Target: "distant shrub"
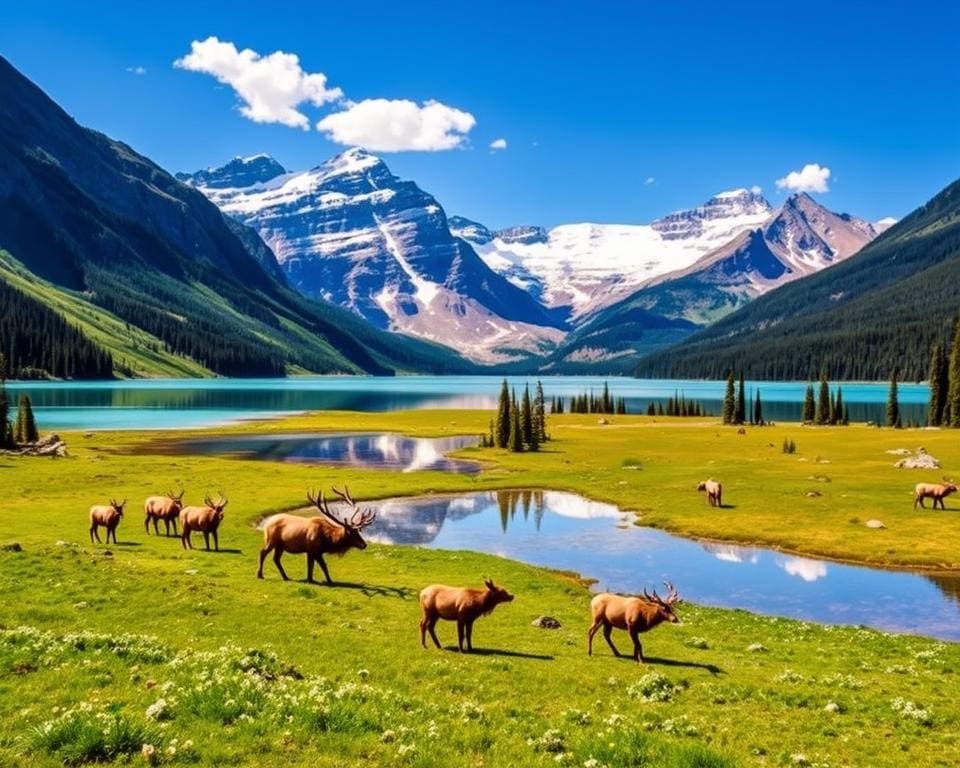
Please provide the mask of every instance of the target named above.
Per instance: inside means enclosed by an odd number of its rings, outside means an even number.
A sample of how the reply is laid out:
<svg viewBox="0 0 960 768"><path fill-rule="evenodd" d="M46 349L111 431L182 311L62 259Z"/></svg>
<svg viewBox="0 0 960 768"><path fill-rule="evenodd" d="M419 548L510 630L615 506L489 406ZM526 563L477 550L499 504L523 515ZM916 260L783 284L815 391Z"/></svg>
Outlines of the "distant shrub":
<svg viewBox="0 0 960 768"><path fill-rule="evenodd" d="M796 445L793 439L784 438L782 446L782 452L785 454L794 454L796 451Z"/></svg>

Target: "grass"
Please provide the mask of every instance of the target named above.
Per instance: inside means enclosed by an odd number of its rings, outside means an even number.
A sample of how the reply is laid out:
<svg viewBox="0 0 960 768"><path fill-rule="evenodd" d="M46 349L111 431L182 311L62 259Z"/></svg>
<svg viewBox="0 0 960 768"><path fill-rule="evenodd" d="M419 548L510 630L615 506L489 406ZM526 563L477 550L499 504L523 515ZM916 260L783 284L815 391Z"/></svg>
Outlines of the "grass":
<svg viewBox="0 0 960 768"><path fill-rule="evenodd" d="M334 588L254 577L260 538L250 523L262 513L299 506L305 487L347 482L358 497L541 484L581 492L642 511L645 520L675 529L785 544L809 543L849 558L957 563L954 514L911 511L907 490L923 474L895 469L886 449L921 443L949 469L959 458L948 433L850 429L769 428L741 436L710 424L628 416L600 428L595 417L565 416L551 421L555 439L540 456L469 450L462 454L491 461L480 476L342 470L217 458L155 454L156 433L66 434L73 457L65 460L0 458L6 505L0 517L0 544L18 542L22 549L0 549L0 591L11 598L0 602L0 765L39 766L96 762L260 766L410 765L415 766L638 766L955 765L960 759L960 718L955 701L960 646L856 628L838 628L685 604L682 625L660 627L644 638L647 666L612 657L601 641L591 659L584 654L589 592L580 580L487 555L376 546L330 561ZM454 627L439 626L444 652L419 648L417 591L428 582L479 584L485 574L506 585L518 598L477 623L474 656L453 653ZM231 499L221 536L223 552L183 551L176 540L143 535L138 504L145 494L175 484L186 484L189 501L222 487ZM423 411L392 414L322 414L219 431L386 429L421 435L481 432L489 417L483 412ZM132 499L117 547L87 544L86 506L114 494ZM708 474L723 480L729 508L713 512L693 487ZM817 499L803 496L811 474L830 474ZM882 518L889 528L877 532L848 522L851 516ZM559 630L539 630L530 623L544 613L561 620ZM797 455L784 456L779 447L788 432L798 443ZM889 553L900 527L913 543ZM288 562L291 575L302 579L303 562ZM941 525L939 540L922 529ZM642 469L624 471L624 456Z"/></svg>

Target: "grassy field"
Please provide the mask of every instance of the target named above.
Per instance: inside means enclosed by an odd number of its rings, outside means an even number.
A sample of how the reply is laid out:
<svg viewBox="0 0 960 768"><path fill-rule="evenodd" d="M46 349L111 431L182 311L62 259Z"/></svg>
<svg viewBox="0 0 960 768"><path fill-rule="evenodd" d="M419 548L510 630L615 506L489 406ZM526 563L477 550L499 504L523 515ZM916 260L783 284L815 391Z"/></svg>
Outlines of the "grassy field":
<svg viewBox="0 0 960 768"><path fill-rule="evenodd" d="M749 428L745 437L707 422L621 417L602 427L595 417L567 416L551 420L554 440L537 456L468 449L462 454L490 462L478 477L343 470L158 453L158 443L177 434L113 433L67 434L72 459L0 458L6 498L0 528L0 690L0 765L54 765L97 760L139 764L257 765L572 766L945 766L960 763L960 711L955 702L960 646L854 628L835 628L684 604L681 625L660 627L645 638L646 666L613 657L600 641L591 659L584 654L590 592L579 579L477 554L374 546L329 562L336 587L254 578L260 538L252 523L264 513L300 506L306 487L347 482L359 497L535 485L581 492L640 512L645 522L686 533L772 544L844 558L945 567L960 565L956 513L912 512L909 490L919 479L938 479L960 461L950 433L867 429ZM489 575L518 596L476 624L474 656L453 653L454 627L440 626L445 652L419 648L417 590L433 581L478 585ZM222 488L230 498L218 553L184 552L176 540L143 535L139 504L146 493L186 485L189 501ZM216 431L384 430L422 435L480 432L489 414L441 411L391 414L322 414ZM90 546L85 508L110 496L131 498L117 547ZM895 469L889 449L922 445L944 463L942 474ZM729 508L713 511L693 488L708 474L723 480ZM530 624L541 613L558 617L563 628L543 631ZM287 556L290 576L303 578L303 561ZM785 435L798 443L794 456L779 450ZM862 525L872 516L888 525L878 532Z"/></svg>

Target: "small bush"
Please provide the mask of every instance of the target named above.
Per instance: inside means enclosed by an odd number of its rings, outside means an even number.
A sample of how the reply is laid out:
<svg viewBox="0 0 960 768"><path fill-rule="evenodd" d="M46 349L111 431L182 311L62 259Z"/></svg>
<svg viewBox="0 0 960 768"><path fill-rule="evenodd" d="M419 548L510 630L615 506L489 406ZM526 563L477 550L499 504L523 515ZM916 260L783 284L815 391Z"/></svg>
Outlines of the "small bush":
<svg viewBox="0 0 960 768"><path fill-rule="evenodd" d="M95 711L92 706L86 705L65 712L35 728L29 739L29 747L55 757L65 765L78 765L86 763L111 761L139 753L144 744L160 745L162 737L158 730L144 723L135 722L118 710Z"/></svg>
<svg viewBox="0 0 960 768"><path fill-rule="evenodd" d="M782 446L782 452L785 454L794 454L796 451L796 445L793 439L784 438Z"/></svg>

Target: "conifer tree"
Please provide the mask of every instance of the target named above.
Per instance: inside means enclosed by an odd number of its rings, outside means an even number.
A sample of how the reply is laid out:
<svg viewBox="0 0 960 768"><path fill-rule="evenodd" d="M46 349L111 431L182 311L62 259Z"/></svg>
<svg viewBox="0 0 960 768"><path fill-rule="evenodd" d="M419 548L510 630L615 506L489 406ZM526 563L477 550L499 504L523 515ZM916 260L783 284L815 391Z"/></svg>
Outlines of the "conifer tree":
<svg viewBox="0 0 960 768"><path fill-rule="evenodd" d="M760 426L764 426L760 393L759 389L757 389L753 412L753 420L756 425Z"/></svg>
<svg viewBox="0 0 960 768"><path fill-rule="evenodd" d="M7 363L4 355L0 352L0 447L7 447L12 445L11 430L9 423L9 403L5 386L7 375Z"/></svg>
<svg viewBox="0 0 960 768"><path fill-rule="evenodd" d="M838 386L835 401L835 414L833 422L835 424L843 424L845 415L845 406L843 402L842 392L842 388Z"/></svg>
<svg viewBox="0 0 960 768"><path fill-rule="evenodd" d="M902 424L900 416L898 396L898 383L897 385L898 370L895 368L891 374L887 405L887 425L893 427L899 428Z"/></svg>
<svg viewBox="0 0 960 768"><path fill-rule="evenodd" d="M844 408L843 425L848 426L850 422L849 408L846 405Z"/></svg>
<svg viewBox="0 0 960 768"><path fill-rule="evenodd" d="M739 387L736 410L736 424L744 424L747 418L746 397L744 375L743 370L741 370L739 380Z"/></svg>
<svg viewBox="0 0 960 768"><path fill-rule="evenodd" d="M514 393L510 406L511 410L510 419L510 430L508 438L508 446L511 451L516 452L523 452L523 439L520 410Z"/></svg>
<svg viewBox="0 0 960 768"><path fill-rule="evenodd" d="M943 421L947 425L953 427L960 427L960 316L954 326L948 370L948 393L945 409L948 418Z"/></svg>
<svg viewBox="0 0 960 768"><path fill-rule="evenodd" d="M736 405L734 385L734 374L732 369L730 369L727 378L725 395L723 405L723 424L733 424L736 417Z"/></svg>
<svg viewBox="0 0 960 768"><path fill-rule="evenodd" d="M930 396L928 416L928 422L930 426L941 426L947 394L947 387L942 386L947 374L945 358L942 343L938 340L935 344L933 349L928 377L929 382Z"/></svg>
<svg viewBox="0 0 960 768"><path fill-rule="evenodd" d="M500 448L505 448L509 445L511 410L510 395L506 378L502 383L496 420L496 446Z"/></svg>
<svg viewBox="0 0 960 768"><path fill-rule="evenodd" d="M658 402L657 415L660 416L664 416L664 411L662 402L660 402L659 404Z"/></svg>
<svg viewBox="0 0 960 768"><path fill-rule="evenodd" d="M545 442L549 439L546 428L546 412L544 392L541 381L537 381L535 400L535 417L539 443Z"/></svg>
<svg viewBox="0 0 960 768"><path fill-rule="evenodd" d="M523 442L530 445L533 441L534 429L533 411L529 389L529 385L526 385L522 399L521 410L521 427Z"/></svg>
<svg viewBox="0 0 960 768"><path fill-rule="evenodd" d="M812 423L815 418L815 408L813 386L809 383L806 389L802 411L802 421L806 423Z"/></svg>
<svg viewBox="0 0 960 768"><path fill-rule="evenodd" d="M36 442L39 437L30 399L28 395L24 394L19 399L16 423L14 430L14 442L19 444L32 443Z"/></svg>
<svg viewBox="0 0 960 768"><path fill-rule="evenodd" d="M824 368L821 374L816 414L816 423L823 425L828 424L830 420L830 396L829 385L827 379L826 369Z"/></svg>

